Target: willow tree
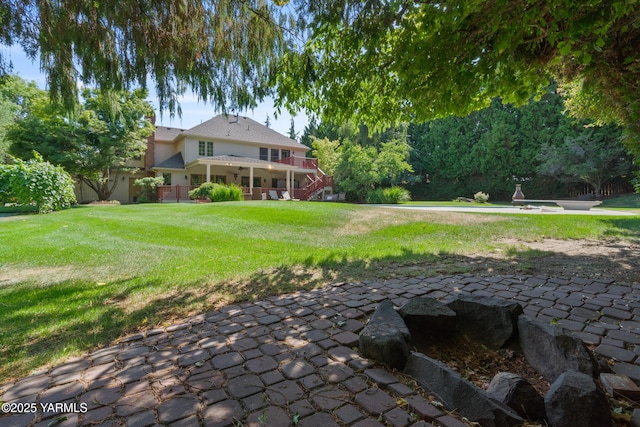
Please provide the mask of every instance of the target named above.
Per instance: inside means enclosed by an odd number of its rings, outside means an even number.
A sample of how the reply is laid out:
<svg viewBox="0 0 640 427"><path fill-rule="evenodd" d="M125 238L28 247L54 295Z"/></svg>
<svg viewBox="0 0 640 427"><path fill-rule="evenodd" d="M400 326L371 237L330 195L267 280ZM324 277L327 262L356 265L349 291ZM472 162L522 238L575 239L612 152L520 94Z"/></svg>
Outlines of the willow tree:
<svg viewBox="0 0 640 427"><path fill-rule="evenodd" d="M291 0L298 4L308 23L308 41L303 47L285 54L279 77L280 104L293 109L303 107L322 112L323 117L334 120L353 117L370 124L433 119L451 114L462 115L489 105L491 99L499 95L505 102L522 105L533 95L542 95L552 76L574 101L567 104L577 112L607 121L615 120L629 129L633 137L629 145L640 156L640 7L637 1L522 0L384 1L335 1Z"/></svg>
<svg viewBox="0 0 640 427"><path fill-rule="evenodd" d="M266 81L272 68L273 60L281 50L284 40L280 19L285 19L280 9L264 0L168 0L160 2L151 0L122 1L117 0L0 0L0 42L6 45L20 44L32 60L38 61L47 78L47 85L52 99L71 110L78 105L78 81L104 90L120 90L138 87L146 88L150 78L154 83L161 109L179 113L178 97L190 88L201 100L209 102L221 110L250 107L267 92ZM11 66L0 52L0 67L5 71Z"/></svg>

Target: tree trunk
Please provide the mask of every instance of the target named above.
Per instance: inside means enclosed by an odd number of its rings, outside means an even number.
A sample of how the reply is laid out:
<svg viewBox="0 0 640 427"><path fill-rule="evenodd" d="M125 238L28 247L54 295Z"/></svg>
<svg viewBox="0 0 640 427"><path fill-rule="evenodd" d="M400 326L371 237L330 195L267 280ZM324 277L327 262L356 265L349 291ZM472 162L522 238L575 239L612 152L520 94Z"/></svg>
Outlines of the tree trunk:
<svg viewBox="0 0 640 427"><path fill-rule="evenodd" d="M85 184L95 192L98 198L98 201L106 201L110 198L118 184L119 173L120 172L116 171L112 186L109 186L109 178L110 174L108 169L107 171L103 171L101 179L96 181L92 180L85 176L81 175L78 176L78 179L85 183Z"/></svg>

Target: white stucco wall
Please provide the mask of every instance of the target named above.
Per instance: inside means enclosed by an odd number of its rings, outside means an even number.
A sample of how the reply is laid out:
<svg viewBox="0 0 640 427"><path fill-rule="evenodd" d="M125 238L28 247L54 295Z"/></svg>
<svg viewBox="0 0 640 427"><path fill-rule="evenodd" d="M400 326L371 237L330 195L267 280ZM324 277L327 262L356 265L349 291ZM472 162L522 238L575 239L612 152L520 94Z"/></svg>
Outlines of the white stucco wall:
<svg viewBox="0 0 640 427"><path fill-rule="evenodd" d="M156 165L161 163L168 159L177 153L175 145L172 143L158 142L156 141L155 145L154 158L154 162Z"/></svg>

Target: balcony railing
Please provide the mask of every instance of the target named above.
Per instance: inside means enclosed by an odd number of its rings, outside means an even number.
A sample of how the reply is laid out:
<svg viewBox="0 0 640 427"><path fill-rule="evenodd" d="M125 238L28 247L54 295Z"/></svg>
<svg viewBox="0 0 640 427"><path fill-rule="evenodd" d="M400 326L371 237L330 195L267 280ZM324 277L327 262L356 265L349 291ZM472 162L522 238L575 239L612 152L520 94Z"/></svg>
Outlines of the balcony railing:
<svg viewBox="0 0 640 427"><path fill-rule="evenodd" d="M277 160L277 163L285 164L305 169L309 169L318 170L318 163L317 159L313 158L300 157L296 156L292 156L290 157Z"/></svg>

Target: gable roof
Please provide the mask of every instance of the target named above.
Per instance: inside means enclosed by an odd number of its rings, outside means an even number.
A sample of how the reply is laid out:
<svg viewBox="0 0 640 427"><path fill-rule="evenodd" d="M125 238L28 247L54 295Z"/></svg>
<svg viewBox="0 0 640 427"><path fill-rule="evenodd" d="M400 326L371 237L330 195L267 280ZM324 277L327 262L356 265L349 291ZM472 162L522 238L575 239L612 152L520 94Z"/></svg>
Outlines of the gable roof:
<svg viewBox="0 0 640 427"><path fill-rule="evenodd" d="M221 114L190 129L186 130L158 127L156 129L156 140L174 141L178 138L183 137L190 137L253 143L257 145L287 147L308 152L308 147L293 140L266 126L246 117L241 116Z"/></svg>
<svg viewBox="0 0 640 427"><path fill-rule="evenodd" d="M174 140L180 134L186 130L182 129L160 126L156 126L155 133L155 141L165 141L169 142Z"/></svg>

